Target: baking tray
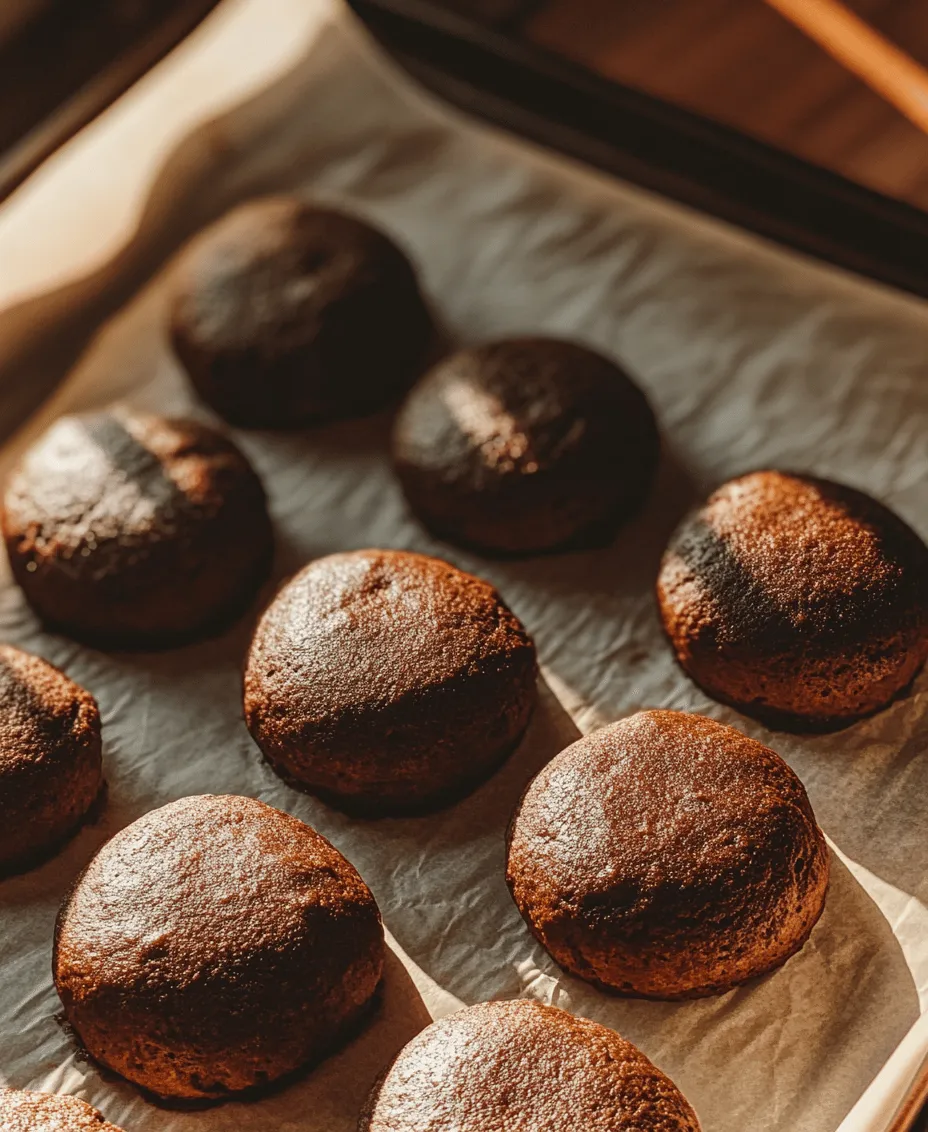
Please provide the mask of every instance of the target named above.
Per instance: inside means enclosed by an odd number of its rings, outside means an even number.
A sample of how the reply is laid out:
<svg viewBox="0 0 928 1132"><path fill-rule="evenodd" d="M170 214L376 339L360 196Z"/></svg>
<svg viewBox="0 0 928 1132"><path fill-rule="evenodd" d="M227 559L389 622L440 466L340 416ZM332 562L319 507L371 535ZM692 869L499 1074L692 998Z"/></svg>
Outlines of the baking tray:
<svg viewBox="0 0 928 1132"><path fill-rule="evenodd" d="M594 591L605 601L626 569L648 588L634 563L651 561L684 496L756 459L775 434L778 459L798 455L797 436L821 414L830 421L851 380L878 420L868 434L851 408L843 437L821 434L814 449L817 468L861 482L910 514L915 498L881 469L878 448L902 436L910 423L898 407L903 388L917 397L923 318L920 306L822 274L613 185L501 141L416 115L395 149L384 144L377 114L394 94L364 55L357 100L331 78L326 54L276 87L278 98L303 96L298 131L273 119L274 98L211 129L204 141L225 164L201 167L192 183L171 184L181 202L198 201L197 223L244 193L308 185L370 214L411 245L455 337L475 337L538 325L565 333L582 325L583 337L628 361L657 401L677 460L665 464L660 506L605 555L512 567L494 566L431 543L404 516L393 486L371 474L382 467L383 420L304 438L242 439L272 486L285 537L280 572L316 553L368 541L433 550L494 578L520 611L532 594L526 619L544 644L543 661L551 662L557 637L561 671L582 676L569 623L554 633L554 621L580 614ZM121 769L104 827L86 831L57 864L67 872L107 833L160 799L217 785L213 763L198 758L168 783L152 773L164 751L140 736L138 704L170 694L196 700L204 691L234 713L237 656L248 626L239 626L230 639L159 660L106 658L37 632L8 588L0 594L4 634L40 650L104 693L110 759ZM102 302L91 294L74 350L98 333L96 343L43 417L67 407L123 396L162 409L186 409L190 403L163 347L157 285L108 325L107 319L147 275L156 245L166 256L193 220L167 222L163 208L131 242ZM631 687L621 690L602 655L597 662L605 687L587 687L585 705L569 680L545 701L543 742L531 754L551 753L572 729L564 704L584 727L663 697L747 725L683 684L650 683L633 632L613 658ZM344 844L363 871L384 869L371 838L361 860L345 825L265 774L252 778L254 751L239 727L231 738L223 784L240 785L307 817ZM721 390L702 385L716 365L728 366L746 397L767 390L761 431L742 435L727 422ZM590 272L575 263L547 282L542 271L578 239L592 258L608 257L614 290L600 303L583 289ZM51 1059L32 1068L50 1086L67 1088L76 1080L108 1109L131 1092L96 1080L72 1059L59 1072ZM804 771L836 776L816 784L827 830L840 822L834 799L840 777L818 757L804 762L802 744L776 739ZM488 260L478 234L501 208L509 215L511 252ZM441 210L450 200L475 231L464 260L454 252ZM52 915L60 877L51 866L16 887L22 901L38 892ZM480 824L500 789L503 803L517 782L509 776L495 781L457 820ZM431 150L446 159L455 146L461 172L454 182L430 189ZM782 415L779 365L795 395L806 385L808 411L799 422ZM350 475L362 494L343 503L316 477L321 469ZM727 336L724 358L691 350L718 317ZM49 1020L55 1003L44 987L48 1009L40 1031L51 1052L62 1048ZM35 340L59 339L62 322L37 317ZM484 195L467 202L460 197L477 168L483 178ZM190 724L179 716L168 737L174 745L190 741ZM544 304L520 305L520 293L545 283ZM296 515L301 506L317 509L319 527L303 528ZM881 352L879 365L853 342L867 336ZM646 604L625 610L633 630L648 616ZM390 841L391 851L408 850L411 839L400 831ZM680 279L699 280L696 296L680 292ZM297 163L290 149L298 135L307 141ZM863 727L867 734L889 722L886 715ZM432 830L446 855L458 848ZM304 494L311 483L324 489L321 500ZM539 227L518 225L527 208ZM338 131L323 114L345 115ZM535 274L526 272L526 249L532 249ZM814 355L816 368L803 374L804 358ZM289 469L283 482L272 473L280 463ZM484 293L489 279L497 289L494 303ZM697 481L678 475L680 459ZM422 176L403 183L406 167ZM414 233L413 214L428 225ZM693 403L696 392L716 404ZM520 760L508 774L525 773ZM862 460L856 474L849 453Z"/></svg>

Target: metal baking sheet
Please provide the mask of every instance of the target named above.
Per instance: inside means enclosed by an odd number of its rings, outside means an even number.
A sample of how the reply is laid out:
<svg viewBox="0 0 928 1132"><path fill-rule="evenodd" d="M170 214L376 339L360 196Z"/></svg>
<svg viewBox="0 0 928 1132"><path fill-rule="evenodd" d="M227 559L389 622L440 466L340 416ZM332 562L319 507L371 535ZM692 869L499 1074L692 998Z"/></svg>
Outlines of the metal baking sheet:
<svg viewBox="0 0 928 1132"><path fill-rule="evenodd" d="M0 221L0 297L0 403L9 424L67 372L53 399L31 414L0 454L2 471L36 432L64 411L122 400L160 412L199 412L166 345L163 322L171 255L188 232L246 196L289 189L355 210L389 230L415 258L449 343L533 330L569 335L619 358L646 388L661 420L666 449L657 485L645 512L606 550L518 562L490 562L429 540L406 512L387 461L388 415L298 434L237 433L267 485L278 534L277 580L319 554L360 546L399 546L437 553L492 580L536 637L544 674L541 705L523 747L489 784L449 812L416 821L359 823L287 788L261 763L240 716L240 665L251 627L247 619L218 640L159 655L104 654L42 632L4 572L0 580L0 638L40 652L94 691L102 707L109 803L101 819L44 868L0 885L0 1080L13 1085L77 1092L130 1132L349 1131L375 1073L432 1016L487 997L531 995L605 1022L641 1046L687 1093L708 1132L833 1132L916 1019L928 996L928 858L923 805L928 791L928 676L890 710L837 735L803 739L770 732L705 698L674 665L659 629L651 590L664 539L689 503L732 474L767 464L810 469L871 491L928 535L928 384L924 380L926 321L923 304L810 263L445 112L406 84L339 5L291 0L231 3L178 72L168 69L60 157L56 192L47 184ZM180 1113L162 1110L85 1061L61 1025L49 971L53 919L67 884L105 838L151 807L197 791L252 794L306 819L332 839L360 869L378 898L393 945L382 1010L365 1035L303 1080L261 1102ZM777 974L717 998L672 1005L612 999L561 973L528 936L503 881L503 832L512 806L530 774L576 735L649 705L704 711L770 743L802 776L835 856L826 912L807 946ZM215 120L210 52L248 49L261 32L265 73L250 73L246 101ZM182 104L186 118L181 145L151 153L140 125ZM64 208L83 241L43 275L42 251ZM88 190L105 161L137 161L150 175ZM18 249L31 286L10 278Z"/></svg>

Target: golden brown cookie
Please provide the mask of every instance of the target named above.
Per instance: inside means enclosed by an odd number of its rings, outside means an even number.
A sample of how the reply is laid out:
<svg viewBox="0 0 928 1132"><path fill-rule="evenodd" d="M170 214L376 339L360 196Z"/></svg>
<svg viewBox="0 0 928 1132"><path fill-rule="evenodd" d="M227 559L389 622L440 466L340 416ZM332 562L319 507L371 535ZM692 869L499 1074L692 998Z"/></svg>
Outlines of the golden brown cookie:
<svg viewBox="0 0 928 1132"><path fill-rule="evenodd" d="M829 874L828 850L800 780L776 753L732 728L698 715L668 711L645 711L587 735L561 752L533 780L519 804L509 831L507 878L513 898L534 935L561 967L595 985L624 995L668 999L714 995L781 965L803 946L822 911Z"/></svg>
<svg viewBox="0 0 928 1132"><path fill-rule="evenodd" d="M916 533L886 507L860 492L828 481L777 471L761 471L727 482L677 528L662 562L656 592L664 626L681 666L710 695L775 727L793 731L836 730L884 707L907 687L928 656L928 549Z"/></svg>
<svg viewBox="0 0 928 1132"><path fill-rule="evenodd" d="M408 259L386 236L360 220L289 197L273 197L241 205L200 235L183 254L176 279L170 317L173 345L199 395L231 423L250 428L293 428L335 418L364 415L388 403L412 381L431 337L431 322Z"/></svg>
<svg viewBox="0 0 928 1132"><path fill-rule="evenodd" d="M354 868L322 836L297 819L251 798L207 795L185 798L145 815L104 844L67 897L58 918L53 963L54 979L69 1022L93 1058L144 1089L166 1098L217 1100L267 1085L326 1056L344 1042L366 1014L380 980L384 955L383 931L374 897Z"/></svg>
<svg viewBox="0 0 928 1132"><path fill-rule="evenodd" d="M429 1026L402 1050L372 1092L359 1124L359 1132L567 1132L700 1132L696 1115L676 1086L635 1047L610 1029L556 1008L525 1000L484 1003L464 1009Z"/></svg>
<svg viewBox="0 0 928 1132"><path fill-rule="evenodd" d="M508 339L461 351L438 363L409 393L396 419L393 438L394 464L411 508L426 526L442 538L492 554L517 555L555 551L604 543L642 505L656 472L660 442L654 415L643 393L617 365L593 351L570 342L549 338Z"/></svg>
<svg viewBox="0 0 928 1132"><path fill-rule="evenodd" d="M88 643L111 647L145 649L172 646L222 629L248 606L269 571L274 544L262 485L242 453L223 435L199 422L168 419L121 409L60 418L28 451L5 488L2 526L13 573L29 603L48 626Z"/></svg>
<svg viewBox="0 0 928 1132"><path fill-rule="evenodd" d="M436 558L400 551L366 550L329 556L311 563L283 588L258 624L248 657L244 688L245 721L267 760L289 783L317 794L342 808L371 816L425 811L458 799L487 777L518 744L536 703L536 653L531 638L491 585Z"/></svg>
<svg viewBox="0 0 928 1132"><path fill-rule="evenodd" d="M100 712L93 697L45 660L8 646L0 646L0 876L20 872L44 859L77 831L103 790Z"/></svg>

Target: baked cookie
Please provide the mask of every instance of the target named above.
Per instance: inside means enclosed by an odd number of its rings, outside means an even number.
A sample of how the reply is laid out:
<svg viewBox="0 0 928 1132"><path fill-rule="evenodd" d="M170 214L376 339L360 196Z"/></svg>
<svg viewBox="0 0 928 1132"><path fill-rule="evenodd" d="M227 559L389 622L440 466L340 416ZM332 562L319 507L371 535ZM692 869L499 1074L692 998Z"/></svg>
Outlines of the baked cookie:
<svg viewBox="0 0 928 1132"><path fill-rule="evenodd" d="M700 1132L696 1115L676 1086L635 1047L610 1029L557 1008L526 1000L482 1003L460 1011L428 1026L402 1050L374 1089L359 1123L360 1132L518 1132Z"/></svg>
<svg viewBox="0 0 928 1132"><path fill-rule="evenodd" d="M400 551L368 550L332 555L311 563L282 589L258 625L249 652L244 684L245 721L270 765L290 783L314 793L347 810L373 816L424 811L458 799L483 780L515 749L528 723L536 700L536 654L531 638L491 585L436 558Z"/></svg>
<svg viewBox="0 0 928 1132"><path fill-rule="evenodd" d="M8 646L0 646L0 876L22 871L46 858L78 830L103 789L100 712L93 697L45 660Z"/></svg>
<svg viewBox="0 0 928 1132"><path fill-rule="evenodd" d="M659 438L654 415L641 389L613 362L579 345L550 338L523 338L500 341L459 352L436 365L410 392L397 417L393 438L393 462L411 508L427 527L442 538L492 554L523 555L601 544L610 539L619 525L641 507L654 478L659 456Z"/></svg>
<svg viewBox="0 0 928 1132"><path fill-rule="evenodd" d="M118 1128L107 1122L99 1112L84 1101L72 1096L3 1088L0 1092L0 1127L5 1132L122 1132Z"/></svg>
<svg viewBox="0 0 928 1132"><path fill-rule="evenodd" d="M387 237L363 221L286 196L257 200L237 208L200 235L185 252L178 268L169 325L174 347L200 397L227 420L245 428L293 428L332 419L367 414L387 404L412 381L431 338L431 322L409 261Z"/></svg>
<svg viewBox="0 0 928 1132"><path fill-rule="evenodd" d="M777 471L759 471L726 483L677 529L664 556L656 590L664 626L681 666L710 695L774 727L796 731L836 730L884 707L907 687L928 657L928 547L899 517L865 494L828 481Z"/></svg>
<svg viewBox="0 0 928 1132"><path fill-rule="evenodd" d="M123 410L62 417L30 448L5 489L2 526L13 574L30 604L47 625L86 643L119 648L158 648L179 644L223 628L246 608L269 572L274 542L262 485L244 456L226 437L199 422L169 419Z"/></svg>
<svg viewBox="0 0 928 1132"><path fill-rule="evenodd" d="M537 775L522 798L509 830L507 880L514 900L534 935L562 968L601 988L631 996L672 999L718 994L782 964L803 946L822 911L829 873L828 850L800 780L777 754L732 728L697 715L668 711L645 711L588 735L565 749Z"/></svg>
<svg viewBox="0 0 928 1132"><path fill-rule="evenodd" d="M68 1020L94 1059L161 1098L221 1099L269 1084L324 1057L342 1044L366 1014L380 981L384 955L383 932L375 900L357 872L326 839L295 818L250 798L208 795L184 798L145 815L105 843L66 898L58 919L53 960L54 979Z"/></svg>

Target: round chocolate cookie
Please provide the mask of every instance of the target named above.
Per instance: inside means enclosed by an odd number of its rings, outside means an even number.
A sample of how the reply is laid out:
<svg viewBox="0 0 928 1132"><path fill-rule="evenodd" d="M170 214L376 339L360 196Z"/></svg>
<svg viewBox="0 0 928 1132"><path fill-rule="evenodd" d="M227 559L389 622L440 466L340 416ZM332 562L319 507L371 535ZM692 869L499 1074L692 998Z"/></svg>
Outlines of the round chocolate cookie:
<svg viewBox="0 0 928 1132"><path fill-rule="evenodd" d="M249 653L244 686L245 717L252 735L271 764L286 780L347 810L372 816L421 812L457 799L487 777L517 745L527 725L536 700L536 654L531 638L491 585L435 558L399 551L367 550L328 556L309 565L282 589L258 625Z"/></svg>
<svg viewBox="0 0 928 1132"><path fill-rule="evenodd" d="M676 1086L635 1047L608 1028L553 1007L526 1000L483 1003L464 1009L430 1025L404 1048L375 1087L360 1120L359 1132L554 1132L700 1132L696 1115Z"/></svg>
<svg viewBox="0 0 928 1132"><path fill-rule="evenodd" d="M93 697L45 660L8 646L0 646L0 876L22 871L48 856L77 831L102 791L101 728L99 709Z"/></svg>
<svg viewBox="0 0 928 1132"><path fill-rule="evenodd" d="M665 553L656 589L663 623L681 665L709 695L775 727L796 731L836 730L884 707L909 684L928 657L928 547L899 517L865 494L828 481L776 471L760 471L726 483L677 529Z"/></svg>
<svg viewBox="0 0 928 1132"><path fill-rule="evenodd" d="M501 341L460 352L437 364L410 392L396 420L392 445L395 467L411 507L426 526L442 538L492 554L520 555L602 544L641 506L656 473L660 442L654 415L643 393L621 369L607 359L577 344L542 337Z"/></svg>
<svg viewBox="0 0 928 1132"><path fill-rule="evenodd" d="M97 1110L76 1097L12 1089L0 1088L0 1127L5 1132L122 1132L117 1127L107 1122Z"/></svg>
<svg viewBox="0 0 928 1132"><path fill-rule="evenodd" d="M672 711L646 711L595 732L566 748L539 773L524 795L510 826L507 878L515 902L535 936L561 967L598 987L631 996L670 999L717 994L780 965L802 947L822 911L829 873L829 854L800 780L774 752L739 732L704 717Z"/></svg>
<svg viewBox="0 0 928 1132"><path fill-rule="evenodd" d="M246 428L292 428L335 418L363 415L384 406L410 384L429 344L432 326L409 261L387 237L360 220L292 198L280 197L255 201L239 207L201 234L182 256L169 319L173 345L199 395L228 421Z"/></svg>
<svg viewBox="0 0 928 1132"><path fill-rule="evenodd" d="M158 648L182 643L225 627L251 601L270 568L274 541L262 486L244 456L225 436L199 423L117 410L61 418L30 448L6 487L1 525L14 575L28 601L47 625L87 643L124 648Z"/></svg>
<svg viewBox="0 0 928 1132"><path fill-rule="evenodd" d="M384 953L383 932L375 899L356 871L326 839L295 818L250 798L208 795L185 798L144 815L105 844L76 883L58 915L53 962L54 978L68 1021L95 1060L161 1098L221 1098L263 1086L315 1062L337 1048L361 1021L380 982Z"/></svg>

